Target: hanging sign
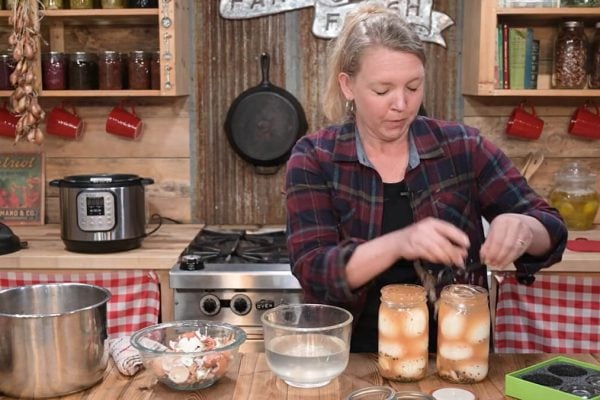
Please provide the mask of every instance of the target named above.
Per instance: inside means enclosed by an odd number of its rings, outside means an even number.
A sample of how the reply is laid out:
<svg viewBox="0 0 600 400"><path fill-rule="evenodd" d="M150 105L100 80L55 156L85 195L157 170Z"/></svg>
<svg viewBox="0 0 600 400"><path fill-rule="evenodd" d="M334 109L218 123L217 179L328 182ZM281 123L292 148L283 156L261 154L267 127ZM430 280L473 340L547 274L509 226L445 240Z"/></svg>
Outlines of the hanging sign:
<svg viewBox="0 0 600 400"><path fill-rule="evenodd" d="M315 7L315 15L312 27L312 31L315 36L326 39L334 38L339 34L346 15L360 3L365 1L347 0L220 0L220 13L222 17L229 19L247 19L310 7ZM389 8L394 9L413 25L422 40L447 47L441 32L455 23L448 15L433 10L433 0L386 0L381 2Z"/></svg>

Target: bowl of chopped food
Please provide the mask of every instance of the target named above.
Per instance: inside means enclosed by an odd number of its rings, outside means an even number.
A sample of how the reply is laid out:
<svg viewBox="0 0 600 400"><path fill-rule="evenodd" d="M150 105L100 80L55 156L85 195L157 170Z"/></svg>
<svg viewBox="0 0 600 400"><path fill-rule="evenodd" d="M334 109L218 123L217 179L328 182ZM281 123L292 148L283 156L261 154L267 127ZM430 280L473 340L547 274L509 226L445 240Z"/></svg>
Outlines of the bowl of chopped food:
<svg viewBox="0 0 600 400"><path fill-rule="evenodd" d="M236 326L224 323L217 323L200 320L188 320L156 324L139 330L132 335L131 340L132 346L139 351L145 368L153 373L161 383L178 390L196 390L211 386L226 373L241 345L246 339L246 334L242 329Z"/></svg>

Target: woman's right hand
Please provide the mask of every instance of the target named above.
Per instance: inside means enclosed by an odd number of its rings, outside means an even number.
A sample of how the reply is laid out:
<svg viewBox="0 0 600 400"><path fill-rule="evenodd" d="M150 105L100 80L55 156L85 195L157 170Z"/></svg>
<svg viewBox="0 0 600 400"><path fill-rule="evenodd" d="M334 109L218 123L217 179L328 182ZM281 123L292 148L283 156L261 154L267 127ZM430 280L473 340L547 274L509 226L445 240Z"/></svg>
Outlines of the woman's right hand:
<svg viewBox="0 0 600 400"><path fill-rule="evenodd" d="M415 260L419 259L428 261L434 263L464 267L464 261L467 256L470 243L468 236L458 228L450 223L436 218L429 217L390 234L396 235L398 246L399 258L403 258L409 260Z"/></svg>

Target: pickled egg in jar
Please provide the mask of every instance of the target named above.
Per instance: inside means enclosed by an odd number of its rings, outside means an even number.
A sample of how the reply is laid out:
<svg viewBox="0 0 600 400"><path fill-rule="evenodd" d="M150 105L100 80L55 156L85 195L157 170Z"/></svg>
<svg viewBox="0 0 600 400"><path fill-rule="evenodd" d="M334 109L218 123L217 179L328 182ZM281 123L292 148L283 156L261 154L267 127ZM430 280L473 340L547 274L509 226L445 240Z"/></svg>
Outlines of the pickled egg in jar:
<svg viewBox="0 0 600 400"><path fill-rule="evenodd" d="M407 284L393 284L384 286L381 290L381 304L379 309L378 326L378 359L379 369L382 376L391 380L406 382L416 381L425 377L427 371L429 330L429 313L426 300L426 292L422 286Z"/></svg>
<svg viewBox="0 0 600 400"><path fill-rule="evenodd" d="M464 284L448 285L443 289L439 300L438 319L438 339L436 365L438 375L445 380L456 383L473 383L481 381L487 376L488 368L490 329L490 315L487 290L479 286Z"/></svg>
<svg viewBox="0 0 600 400"><path fill-rule="evenodd" d="M555 175L555 184L549 195L549 201L552 206L557 209L564 220L568 229L575 230L586 230L591 229L599 206L599 198L596 188L596 175L591 173L588 169L578 162L572 162L564 165Z"/></svg>

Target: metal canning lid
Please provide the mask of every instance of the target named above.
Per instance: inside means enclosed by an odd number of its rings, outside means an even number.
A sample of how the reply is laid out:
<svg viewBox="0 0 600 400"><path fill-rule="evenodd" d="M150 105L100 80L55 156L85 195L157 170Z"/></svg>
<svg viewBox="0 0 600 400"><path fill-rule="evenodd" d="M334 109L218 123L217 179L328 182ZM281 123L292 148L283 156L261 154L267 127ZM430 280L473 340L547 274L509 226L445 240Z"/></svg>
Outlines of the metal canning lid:
<svg viewBox="0 0 600 400"><path fill-rule="evenodd" d="M392 388L385 386L373 386L356 390L349 394L346 400L354 400L358 399L369 400L435 400L435 398L427 394L419 392L409 391L394 392Z"/></svg>
<svg viewBox="0 0 600 400"><path fill-rule="evenodd" d="M564 23L563 21L563 26L568 27L579 27L583 26L583 23L580 21L565 21Z"/></svg>
<svg viewBox="0 0 600 400"><path fill-rule="evenodd" d="M372 386L370 387L362 388L354 391L349 394L346 398L346 400L354 400L358 399L371 400L394 400L396 394L392 388L385 386Z"/></svg>

